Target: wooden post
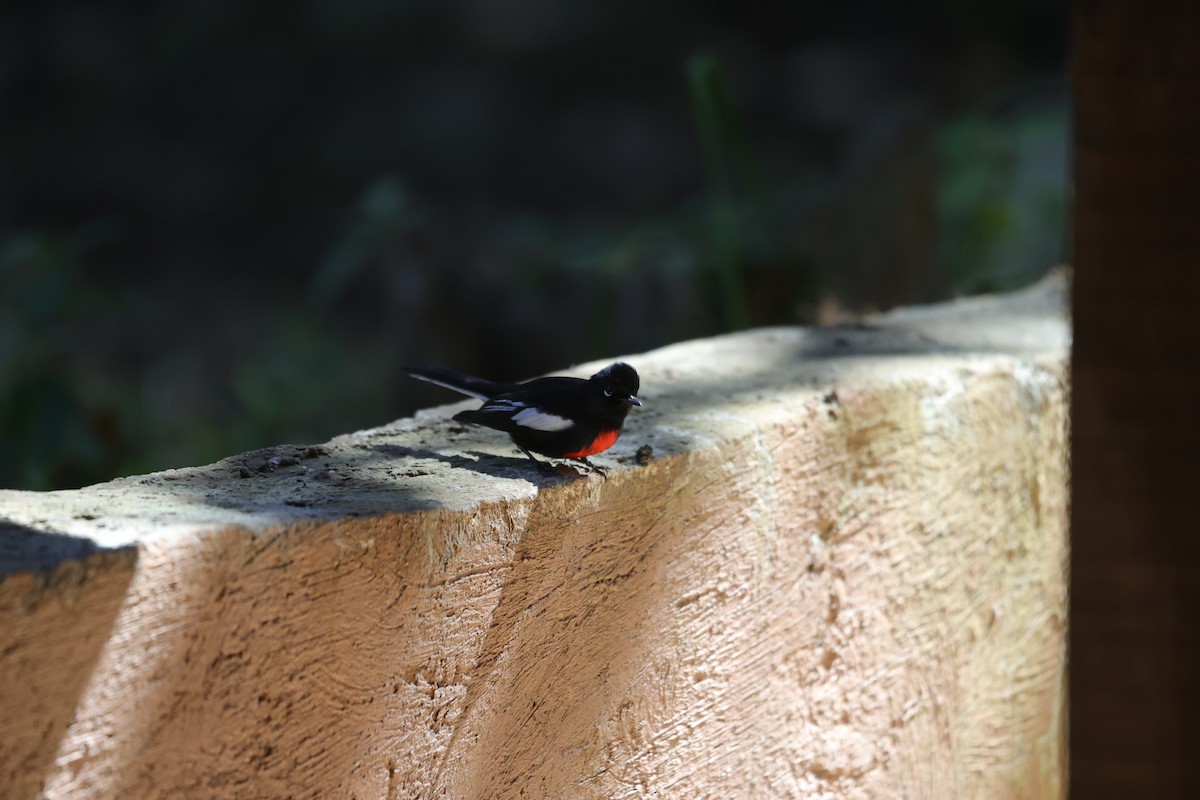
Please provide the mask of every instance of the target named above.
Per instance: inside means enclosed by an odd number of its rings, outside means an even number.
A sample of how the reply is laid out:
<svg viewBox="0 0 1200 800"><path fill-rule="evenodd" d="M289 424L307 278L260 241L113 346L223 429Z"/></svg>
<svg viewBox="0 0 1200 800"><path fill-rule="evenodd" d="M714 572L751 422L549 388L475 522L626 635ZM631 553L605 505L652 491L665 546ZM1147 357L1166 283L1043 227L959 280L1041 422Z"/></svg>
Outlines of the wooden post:
<svg viewBox="0 0 1200 800"><path fill-rule="evenodd" d="M1072 570L1070 643L1071 789L1076 798L1192 798L1200 796L1200 603L1200 515L1197 511L1200 441L1200 102L1200 5L1186 0L1077 0L1074 7L1075 199L1074 262L1075 266L1072 416Z"/></svg>

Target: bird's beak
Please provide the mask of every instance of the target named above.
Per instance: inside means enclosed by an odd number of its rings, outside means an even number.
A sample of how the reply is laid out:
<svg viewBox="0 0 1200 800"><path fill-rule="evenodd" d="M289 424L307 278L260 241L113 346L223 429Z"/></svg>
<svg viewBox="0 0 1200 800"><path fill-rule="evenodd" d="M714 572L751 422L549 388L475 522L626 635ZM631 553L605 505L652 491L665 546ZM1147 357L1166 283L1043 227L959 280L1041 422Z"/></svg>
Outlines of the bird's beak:
<svg viewBox="0 0 1200 800"><path fill-rule="evenodd" d="M630 395L627 401L630 405L640 407L642 406L642 403L636 396Z"/></svg>

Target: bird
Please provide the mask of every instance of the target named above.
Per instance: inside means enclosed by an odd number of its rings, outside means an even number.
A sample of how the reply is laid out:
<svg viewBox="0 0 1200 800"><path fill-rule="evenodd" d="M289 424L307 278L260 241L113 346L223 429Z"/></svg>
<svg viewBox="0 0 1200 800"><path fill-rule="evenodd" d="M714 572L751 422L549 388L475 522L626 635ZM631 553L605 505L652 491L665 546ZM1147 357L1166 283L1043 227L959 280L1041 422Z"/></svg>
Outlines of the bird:
<svg viewBox="0 0 1200 800"><path fill-rule="evenodd" d="M626 416L631 409L643 405L637 395L641 381L635 368L625 363L615 362L586 379L562 376L542 377L522 383L493 382L438 367L407 366L402 369L410 376L484 401L480 408L456 413L453 420L479 425L509 433L515 445L544 472L549 466L534 457L533 452L555 459L573 459L604 475L604 471L587 458L608 449L619 439Z"/></svg>

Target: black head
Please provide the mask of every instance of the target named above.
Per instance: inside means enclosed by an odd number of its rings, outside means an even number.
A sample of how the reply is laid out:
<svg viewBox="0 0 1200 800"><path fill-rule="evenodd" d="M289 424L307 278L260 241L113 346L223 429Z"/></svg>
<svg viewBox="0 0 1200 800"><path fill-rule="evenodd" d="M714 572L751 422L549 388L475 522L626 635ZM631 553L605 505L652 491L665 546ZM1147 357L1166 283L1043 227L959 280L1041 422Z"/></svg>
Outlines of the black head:
<svg viewBox="0 0 1200 800"><path fill-rule="evenodd" d="M633 406L640 406L641 402L636 395L640 386L639 376L634 368L622 362L617 362L603 369L590 378L588 382L598 386L602 394L605 403L620 408L623 413L628 411Z"/></svg>

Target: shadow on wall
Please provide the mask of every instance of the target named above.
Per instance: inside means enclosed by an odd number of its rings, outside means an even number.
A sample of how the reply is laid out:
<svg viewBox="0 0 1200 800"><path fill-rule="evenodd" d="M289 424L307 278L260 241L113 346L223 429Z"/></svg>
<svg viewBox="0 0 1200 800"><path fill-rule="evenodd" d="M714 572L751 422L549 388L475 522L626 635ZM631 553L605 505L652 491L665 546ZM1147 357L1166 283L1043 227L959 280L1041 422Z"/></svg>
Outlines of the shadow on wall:
<svg viewBox="0 0 1200 800"><path fill-rule="evenodd" d="M89 540L35 530L0 519L0 615L6 629L0 635L0 719L5 720L0 736L0 778L8 788L5 796L18 800L41 798L46 778L87 752L65 744L64 739L90 692L94 691L93 677L109 673L111 665L105 663L110 638L125 633L120 620L136 570L138 558L137 549L102 550ZM31 708L38 724L27 722ZM44 667L28 670L29 663Z"/></svg>

